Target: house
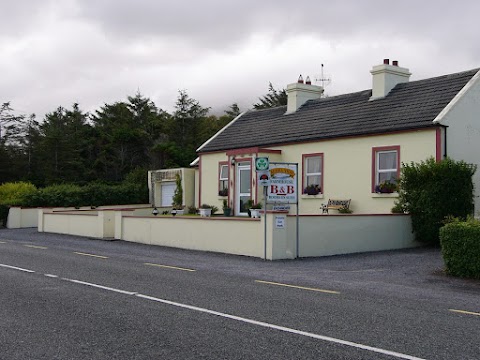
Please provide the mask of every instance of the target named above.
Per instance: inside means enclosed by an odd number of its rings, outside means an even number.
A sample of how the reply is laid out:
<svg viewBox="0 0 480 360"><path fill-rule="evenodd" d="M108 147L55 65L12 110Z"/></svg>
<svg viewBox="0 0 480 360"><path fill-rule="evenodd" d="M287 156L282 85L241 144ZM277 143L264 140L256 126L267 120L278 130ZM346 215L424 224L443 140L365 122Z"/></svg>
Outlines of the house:
<svg viewBox="0 0 480 360"><path fill-rule="evenodd" d="M321 205L329 199L351 199L350 209L359 214L389 214L398 194L376 193L376 187L383 181L394 181L400 175L401 163L417 162L434 156L437 160L447 157L476 164L480 163L480 70L476 69L417 81L409 81L411 73L407 68L400 67L397 61L385 59L383 64L372 67L372 89L331 97L323 97L323 88L301 80L287 86L288 105L262 110L249 110L240 115L197 149L198 159L191 164L198 167L196 178L196 204L207 203L220 206L226 198L235 215L246 215L245 204L247 200L262 201L262 188L257 185L254 167L254 158L266 156L273 162L299 163L300 190L315 184L321 191L315 195L301 194L299 201L299 214L319 214ZM474 177L475 188L480 189L480 171ZM480 209L480 199L477 192L475 203L476 212Z"/></svg>

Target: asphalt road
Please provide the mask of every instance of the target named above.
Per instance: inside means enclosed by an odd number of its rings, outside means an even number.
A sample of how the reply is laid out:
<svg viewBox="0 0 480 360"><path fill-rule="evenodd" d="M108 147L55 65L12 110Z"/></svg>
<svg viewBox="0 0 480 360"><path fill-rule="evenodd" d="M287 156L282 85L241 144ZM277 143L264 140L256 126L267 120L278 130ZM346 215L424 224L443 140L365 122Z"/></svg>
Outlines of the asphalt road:
<svg viewBox="0 0 480 360"><path fill-rule="evenodd" d="M480 360L480 282L451 278L443 275L440 251L433 249L421 249L272 262L252 258L157 247L117 241L107 241L41 233L32 229L0 230L0 359L330 359L439 359Z"/></svg>

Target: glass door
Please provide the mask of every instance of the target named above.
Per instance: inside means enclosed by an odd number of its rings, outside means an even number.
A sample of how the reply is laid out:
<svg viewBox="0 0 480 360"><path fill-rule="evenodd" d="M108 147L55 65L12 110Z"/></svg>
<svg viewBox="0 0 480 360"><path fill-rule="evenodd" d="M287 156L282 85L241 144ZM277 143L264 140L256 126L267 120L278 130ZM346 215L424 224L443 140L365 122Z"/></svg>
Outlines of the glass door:
<svg viewBox="0 0 480 360"><path fill-rule="evenodd" d="M251 199L251 189L252 185L251 172L251 166L250 162L237 163L236 186L236 207L235 211L237 215L247 215L248 213L245 207L247 201Z"/></svg>

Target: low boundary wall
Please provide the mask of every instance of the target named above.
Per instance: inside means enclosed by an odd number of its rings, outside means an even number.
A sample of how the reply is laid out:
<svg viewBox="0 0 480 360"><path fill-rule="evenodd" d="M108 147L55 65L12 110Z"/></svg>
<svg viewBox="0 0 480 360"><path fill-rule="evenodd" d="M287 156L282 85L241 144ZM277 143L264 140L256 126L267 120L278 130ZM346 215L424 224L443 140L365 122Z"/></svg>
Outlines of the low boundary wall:
<svg viewBox="0 0 480 360"><path fill-rule="evenodd" d="M257 257L271 260L282 259L292 259L296 257L314 257L363 252L398 249L418 246L412 233L410 216L402 214L384 214L374 215L360 214L338 215L304 215L299 217L298 238L297 242L297 217L281 213L266 213L266 236L264 232L265 218L257 219L230 217L223 217L159 216L145 215L145 210L125 209L83 212L79 211L55 212L40 208L38 216L38 231L77 235L98 238L110 238L146 244Z"/></svg>
<svg viewBox="0 0 480 360"><path fill-rule="evenodd" d="M11 229L20 228L24 228L37 227L38 221L38 208L32 208L10 207L6 227Z"/></svg>
<svg viewBox="0 0 480 360"><path fill-rule="evenodd" d="M197 250L217 252L258 257L263 257L263 231L260 220L248 219L212 217L208 218L194 217L147 217L123 216L117 212L115 223L115 238L129 241L155 245Z"/></svg>
<svg viewBox="0 0 480 360"><path fill-rule="evenodd" d="M350 215L300 216L300 227L299 232L300 236L299 251L299 257L325 256L352 253L400 249L418 246L421 245L414 241L414 235L412 231L410 215L400 214L382 214L376 215L352 214ZM289 237L295 237L295 217L289 216L287 221Z"/></svg>

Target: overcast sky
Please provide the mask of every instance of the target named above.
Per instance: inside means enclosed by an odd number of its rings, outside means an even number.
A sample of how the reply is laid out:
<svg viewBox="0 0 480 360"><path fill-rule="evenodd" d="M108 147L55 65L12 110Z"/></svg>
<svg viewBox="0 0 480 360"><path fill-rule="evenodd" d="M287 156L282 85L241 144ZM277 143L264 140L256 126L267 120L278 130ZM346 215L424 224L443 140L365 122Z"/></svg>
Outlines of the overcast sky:
<svg viewBox="0 0 480 360"><path fill-rule="evenodd" d="M283 88L301 75L320 78L322 62L325 75L331 78L325 94L333 95L371 88L371 68L388 58L411 70L413 80L466 70L480 67L479 15L480 0L395 1L357 0L344 1L302 0L291 1L277 0L193 0L181 1L149 0L1 0L0 29L0 103L9 101L18 113L35 113L40 117L60 106L69 107L77 101L83 111L93 111L104 104L123 100L139 91L167 111L172 111L180 88L184 89L204 107L212 107L215 113L220 113L232 103L238 102L242 110L249 108L267 90L269 81L277 88Z"/></svg>

